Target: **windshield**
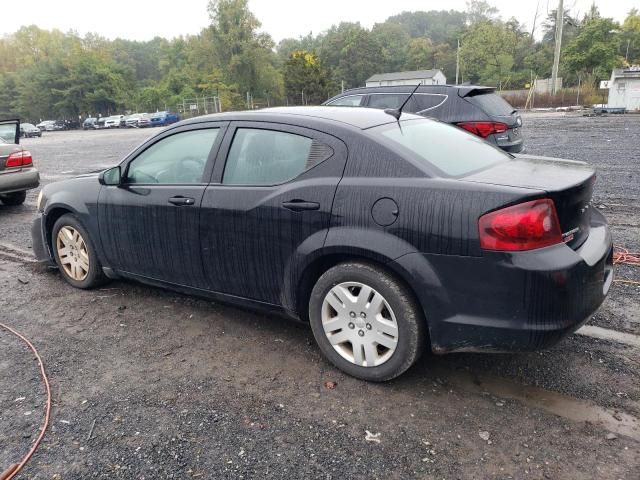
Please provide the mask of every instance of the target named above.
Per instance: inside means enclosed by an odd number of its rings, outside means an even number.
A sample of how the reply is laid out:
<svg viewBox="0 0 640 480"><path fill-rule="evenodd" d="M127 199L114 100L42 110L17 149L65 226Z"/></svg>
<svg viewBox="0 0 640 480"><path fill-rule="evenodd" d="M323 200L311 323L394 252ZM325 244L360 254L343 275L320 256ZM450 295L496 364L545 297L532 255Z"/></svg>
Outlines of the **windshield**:
<svg viewBox="0 0 640 480"><path fill-rule="evenodd" d="M512 157L478 137L453 126L431 120L413 120L402 122L401 127L396 123L387 124L370 130L376 137L402 155L417 160L431 170L434 168L445 176L460 177L496 164L510 160Z"/></svg>

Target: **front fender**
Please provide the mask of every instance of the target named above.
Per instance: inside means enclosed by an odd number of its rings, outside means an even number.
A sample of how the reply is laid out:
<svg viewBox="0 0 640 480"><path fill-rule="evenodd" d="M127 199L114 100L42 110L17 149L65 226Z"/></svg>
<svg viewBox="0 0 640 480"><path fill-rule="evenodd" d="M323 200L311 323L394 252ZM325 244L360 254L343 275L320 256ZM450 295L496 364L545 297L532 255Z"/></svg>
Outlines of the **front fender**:
<svg viewBox="0 0 640 480"><path fill-rule="evenodd" d="M45 230L49 249L51 249L50 233L54 223L64 211L70 212L76 216L87 230L89 234L101 264L107 266L104 256L98 228L98 216L97 203L100 187L96 178L94 183L85 177L61 182L59 187L56 183L46 186L43 192L45 203L43 211L43 226Z"/></svg>

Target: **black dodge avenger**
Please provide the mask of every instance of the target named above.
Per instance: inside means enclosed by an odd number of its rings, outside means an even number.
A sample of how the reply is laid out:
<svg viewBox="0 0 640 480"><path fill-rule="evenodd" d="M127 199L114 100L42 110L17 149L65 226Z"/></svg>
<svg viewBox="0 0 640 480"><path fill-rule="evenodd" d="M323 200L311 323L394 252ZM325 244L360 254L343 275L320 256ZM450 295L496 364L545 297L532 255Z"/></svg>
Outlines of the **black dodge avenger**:
<svg viewBox="0 0 640 480"><path fill-rule="evenodd" d="M458 128L418 116L364 108L296 107L211 115L180 122L143 143L114 168L45 186L38 201L38 214L33 227L34 247L40 260L58 268L67 282L78 288L93 288L108 279L127 278L246 307L281 313L309 323L321 351L336 366L354 377L376 381L392 379L411 367L426 346L436 353L463 351L524 351L547 347L578 328L600 306L612 282L612 241L605 218L590 204L595 178L593 169L581 162L527 156L515 157Z"/></svg>

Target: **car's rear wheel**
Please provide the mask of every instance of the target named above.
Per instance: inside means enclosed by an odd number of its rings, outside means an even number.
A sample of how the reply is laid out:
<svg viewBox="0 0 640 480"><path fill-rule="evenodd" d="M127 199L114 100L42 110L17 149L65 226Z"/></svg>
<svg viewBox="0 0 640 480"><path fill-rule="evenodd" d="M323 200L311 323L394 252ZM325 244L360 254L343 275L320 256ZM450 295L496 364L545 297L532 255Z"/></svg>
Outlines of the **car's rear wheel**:
<svg viewBox="0 0 640 480"><path fill-rule="evenodd" d="M309 317L315 339L324 355L337 367L352 376L371 381L385 381L397 377L409 368L419 357L423 350L425 339L425 322L413 297L406 287L393 276L378 267L364 263L352 262L338 265L330 269L321 276L312 290L309 306Z"/></svg>
<svg viewBox="0 0 640 480"><path fill-rule="evenodd" d="M58 219L54 225L52 232L52 244L56 262L65 280L76 288L88 289L101 285L106 279L103 272L93 244L86 230L77 218L71 214L65 214Z"/></svg>
<svg viewBox="0 0 640 480"><path fill-rule="evenodd" d="M25 202L26 196L26 191L19 192L15 192L7 194L0 195L0 201L6 205L11 206L15 206L20 205Z"/></svg>

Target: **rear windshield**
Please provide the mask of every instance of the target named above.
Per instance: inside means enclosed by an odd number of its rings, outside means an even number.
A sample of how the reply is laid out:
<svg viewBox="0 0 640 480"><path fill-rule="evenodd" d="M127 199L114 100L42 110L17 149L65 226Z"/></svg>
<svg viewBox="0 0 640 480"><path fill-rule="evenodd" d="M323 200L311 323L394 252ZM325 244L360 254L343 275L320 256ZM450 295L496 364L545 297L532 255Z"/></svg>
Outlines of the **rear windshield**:
<svg viewBox="0 0 640 480"><path fill-rule="evenodd" d="M486 113L493 116L510 116L515 110L511 105L500 96L494 93L483 94L467 97L466 98L469 102L479 107Z"/></svg>
<svg viewBox="0 0 640 480"><path fill-rule="evenodd" d="M412 158L424 164L429 171L435 169L446 176L457 177L463 176L499 163L509 161L512 157L501 150L491 145L482 139L458 128L447 124L425 119L401 122L401 127L396 123L388 124L373 128L369 131L403 156Z"/></svg>

